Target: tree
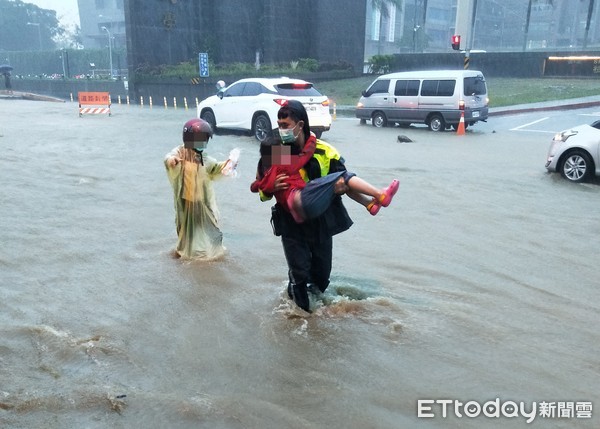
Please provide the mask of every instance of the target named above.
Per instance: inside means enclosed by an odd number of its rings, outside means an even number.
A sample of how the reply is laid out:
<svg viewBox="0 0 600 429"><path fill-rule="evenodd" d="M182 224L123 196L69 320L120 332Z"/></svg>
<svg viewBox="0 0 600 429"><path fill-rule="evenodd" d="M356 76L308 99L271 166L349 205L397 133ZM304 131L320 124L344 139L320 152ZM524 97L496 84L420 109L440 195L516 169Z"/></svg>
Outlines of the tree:
<svg viewBox="0 0 600 429"><path fill-rule="evenodd" d="M401 10L402 8L403 0L372 0L372 6L374 11L378 11L380 14L382 19L380 19L379 24L378 54L381 54L383 22L383 18L390 19L390 12L395 5L396 10Z"/></svg>
<svg viewBox="0 0 600 429"><path fill-rule="evenodd" d="M75 25L65 28L63 34L54 38L54 41L57 47L62 49L67 48L79 49L83 48L83 39L81 34L81 30L79 26L75 24Z"/></svg>
<svg viewBox="0 0 600 429"><path fill-rule="evenodd" d="M54 49L55 45L54 38L59 37L66 31L60 26L56 15L56 11L39 8L37 5L26 3L20 0L0 0L0 28L2 28L0 35L0 49L7 51L46 50Z"/></svg>

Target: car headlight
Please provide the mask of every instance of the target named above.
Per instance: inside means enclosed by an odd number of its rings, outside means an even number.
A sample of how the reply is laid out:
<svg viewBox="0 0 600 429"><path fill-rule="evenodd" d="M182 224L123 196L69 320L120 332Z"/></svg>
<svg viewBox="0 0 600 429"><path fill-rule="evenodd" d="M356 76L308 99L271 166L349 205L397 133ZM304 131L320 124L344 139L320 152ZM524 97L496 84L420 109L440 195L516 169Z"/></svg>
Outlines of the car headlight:
<svg viewBox="0 0 600 429"><path fill-rule="evenodd" d="M563 131L559 133L556 134L553 139L555 141L559 141L563 142L567 141L568 138L577 134L577 131L569 130L567 131Z"/></svg>

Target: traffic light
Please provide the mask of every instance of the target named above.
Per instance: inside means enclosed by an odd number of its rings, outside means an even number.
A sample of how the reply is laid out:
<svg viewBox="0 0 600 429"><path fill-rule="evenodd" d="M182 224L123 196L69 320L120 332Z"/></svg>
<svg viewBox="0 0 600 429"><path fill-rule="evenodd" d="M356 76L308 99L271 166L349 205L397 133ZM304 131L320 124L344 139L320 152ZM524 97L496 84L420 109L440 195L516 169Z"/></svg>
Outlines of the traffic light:
<svg viewBox="0 0 600 429"><path fill-rule="evenodd" d="M451 45L453 50L459 50L460 48L460 42L461 36L459 35L453 35L451 38Z"/></svg>

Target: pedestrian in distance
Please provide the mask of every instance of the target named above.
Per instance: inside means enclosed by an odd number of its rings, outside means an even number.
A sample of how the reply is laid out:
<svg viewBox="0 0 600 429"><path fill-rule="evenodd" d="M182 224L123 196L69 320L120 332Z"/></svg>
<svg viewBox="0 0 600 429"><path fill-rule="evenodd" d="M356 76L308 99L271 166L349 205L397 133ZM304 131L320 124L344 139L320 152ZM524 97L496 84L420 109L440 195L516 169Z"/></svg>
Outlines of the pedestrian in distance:
<svg viewBox="0 0 600 429"><path fill-rule="evenodd" d="M11 78L11 74L9 71L5 71L3 72L5 83L5 88L8 94L12 94L13 93L12 89Z"/></svg>
<svg viewBox="0 0 600 429"><path fill-rule="evenodd" d="M217 94L224 92L226 85L224 81L223 80L219 80L216 84L216 88Z"/></svg>

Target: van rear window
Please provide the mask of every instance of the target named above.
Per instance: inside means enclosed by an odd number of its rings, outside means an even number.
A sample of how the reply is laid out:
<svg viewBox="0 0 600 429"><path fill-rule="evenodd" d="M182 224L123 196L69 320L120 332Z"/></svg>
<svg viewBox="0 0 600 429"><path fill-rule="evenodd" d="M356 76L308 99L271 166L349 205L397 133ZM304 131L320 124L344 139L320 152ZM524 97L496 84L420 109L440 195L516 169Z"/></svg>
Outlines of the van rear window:
<svg viewBox="0 0 600 429"><path fill-rule="evenodd" d="M481 76L474 77L470 77L464 78L464 96L479 95L485 95L487 92L485 79Z"/></svg>
<svg viewBox="0 0 600 429"><path fill-rule="evenodd" d="M456 82L455 80L424 80L422 84L421 91L421 96L444 96L448 97L453 96Z"/></svg>

